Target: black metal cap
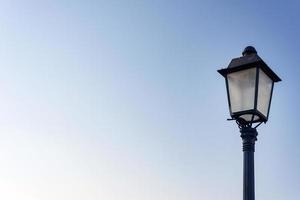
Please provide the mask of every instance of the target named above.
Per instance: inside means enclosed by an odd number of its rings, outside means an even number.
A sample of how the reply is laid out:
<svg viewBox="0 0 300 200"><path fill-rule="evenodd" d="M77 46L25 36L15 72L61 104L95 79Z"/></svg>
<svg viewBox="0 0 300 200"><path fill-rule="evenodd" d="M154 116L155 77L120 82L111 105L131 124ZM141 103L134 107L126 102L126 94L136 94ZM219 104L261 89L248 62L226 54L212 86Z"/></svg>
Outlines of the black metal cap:
<svg viewBox="0 0 300 200"><path fill-rule="evenodd" d="M247 46L242 53L243 56L247 55L256 54L257 54L257 53L256 49L252 46Z"/></svg>
<svg viewBox="0 0 300 200"><path fill-rule="evenodd" d="M281 80L271 69L257 54L257 52L254 47L250 46L249 46L244 49L242 57L234 58L231 61L227 68L222 69L218 70L219 73L226 78L227 74L238 71L246 69L255 67L259 67L275 82L281 81Z"/></svg>

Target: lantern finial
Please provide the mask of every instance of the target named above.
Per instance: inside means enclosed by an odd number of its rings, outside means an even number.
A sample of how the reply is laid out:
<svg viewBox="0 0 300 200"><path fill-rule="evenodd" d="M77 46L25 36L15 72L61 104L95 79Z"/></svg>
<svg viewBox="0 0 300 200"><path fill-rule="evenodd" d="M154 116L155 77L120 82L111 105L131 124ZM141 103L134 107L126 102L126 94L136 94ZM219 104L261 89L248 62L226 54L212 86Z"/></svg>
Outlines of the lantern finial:
<svg viewBox="0 0 300 200"><path fill-rule="evenodd" d="M254 54L258 54L257 53L256 49L252 46L247 46L242 53L243 56Z"/></svg>

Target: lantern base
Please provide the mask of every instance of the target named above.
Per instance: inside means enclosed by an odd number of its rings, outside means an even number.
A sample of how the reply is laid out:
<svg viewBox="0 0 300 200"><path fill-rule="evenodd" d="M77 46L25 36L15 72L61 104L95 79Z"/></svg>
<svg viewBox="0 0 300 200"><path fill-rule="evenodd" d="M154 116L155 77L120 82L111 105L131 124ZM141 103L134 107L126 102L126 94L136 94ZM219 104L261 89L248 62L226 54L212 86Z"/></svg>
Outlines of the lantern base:
<svg viewBox="0 0 300 200"><path fill-rule="evenodd" d="M264 123L268 121L267 117L262 114L262 113L255 109L252 109L250 110L243 111L232 113L231 112L231 116L233 120L237 120L236 121L240 128L241 127L252 127L253 124L257 123L261 124L263 121Z"/></svg>

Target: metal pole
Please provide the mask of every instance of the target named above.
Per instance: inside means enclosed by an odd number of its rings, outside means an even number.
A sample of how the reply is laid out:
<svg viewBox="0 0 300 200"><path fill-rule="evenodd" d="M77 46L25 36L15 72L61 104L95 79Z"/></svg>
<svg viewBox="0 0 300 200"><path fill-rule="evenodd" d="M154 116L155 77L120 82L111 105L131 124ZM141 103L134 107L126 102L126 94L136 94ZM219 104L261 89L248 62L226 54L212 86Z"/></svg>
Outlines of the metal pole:
<svg viewBox="0 0 300 200"><path fill-rule="evenodd" d="M254 160L255 142L257 139L257 132L255 128L247 127L243 127L240 129L241 135L241 137L243 141L243 152L244 156L243 163L243 200L255 200L255 190L254 169Z"/></svg>

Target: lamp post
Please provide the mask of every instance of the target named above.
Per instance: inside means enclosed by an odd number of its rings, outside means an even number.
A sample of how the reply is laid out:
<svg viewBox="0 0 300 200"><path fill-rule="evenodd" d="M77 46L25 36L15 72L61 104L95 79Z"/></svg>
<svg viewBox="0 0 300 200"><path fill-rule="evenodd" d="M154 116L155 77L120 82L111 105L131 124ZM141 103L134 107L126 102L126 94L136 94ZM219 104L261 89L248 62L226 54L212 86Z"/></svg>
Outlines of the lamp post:
<svg viewBox="0 0 300 200"><path fill-rule="evenodd" d="M268 66L257 54L257 52L254 47L248 45L243 52L241 57L232 59L228 67L217 71L225 78L227 92L228 102L231 119L236 121L240 130L242 140L243 148L243 200L255 200L254 167L254 160L255 142L257 139L257 132L256 128L262 123L266 123L268 119L272 96L274 83L282 80L268 67Z"/></svg>

